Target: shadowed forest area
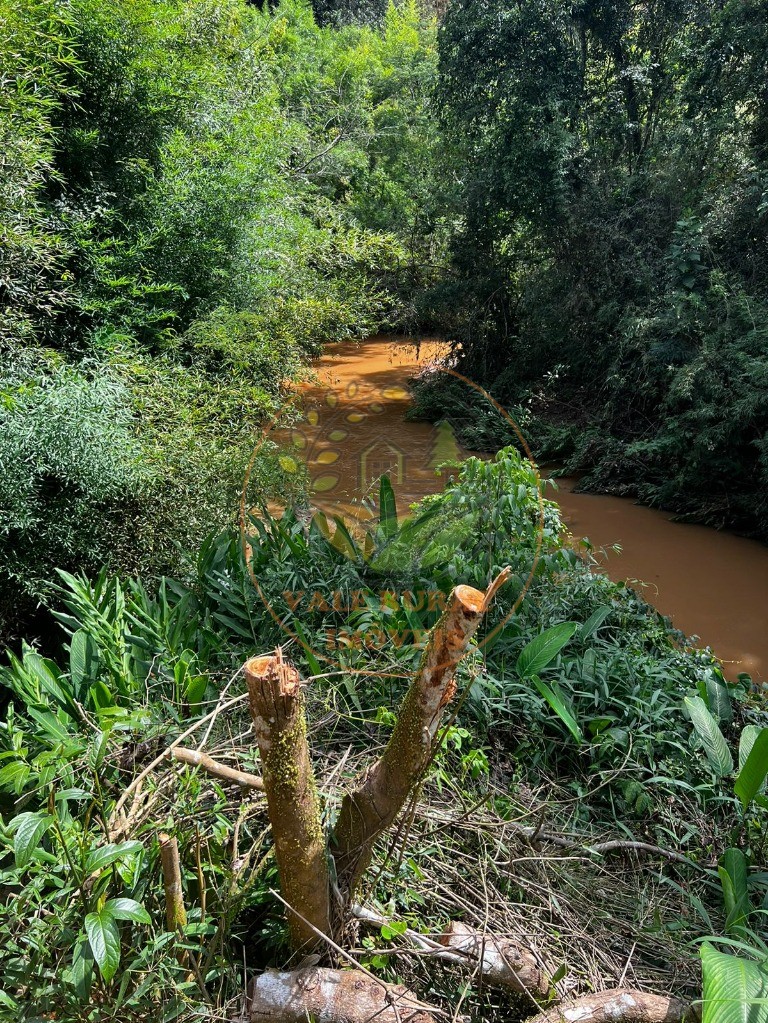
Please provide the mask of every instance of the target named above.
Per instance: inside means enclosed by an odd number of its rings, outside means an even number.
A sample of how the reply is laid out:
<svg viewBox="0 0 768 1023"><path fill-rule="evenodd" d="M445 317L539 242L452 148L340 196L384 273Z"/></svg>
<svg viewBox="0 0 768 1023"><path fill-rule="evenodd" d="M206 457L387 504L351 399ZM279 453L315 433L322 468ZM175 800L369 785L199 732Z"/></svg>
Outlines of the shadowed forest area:
<svg viewBox="0 0 768 1023"><path fill-rule="evenodd" d="M745 674L728 682L713 651L696 647L629 586L606 578L589 543L574 541L530 456L578 476L580 488L634 498L692 521L768 541L768 6L764 0L278 0L0 0L0 1018L28 1021L221 1021L599 1023L768 1023L767 720L764 689ZM443 339L444 356L410 381L410 419L436 424L435 487L403 513L397 474L384 466L353 509L322 510L302 446L302 388L327 345L380 335ZM355 415L379 414L361 399Z"/></svg>

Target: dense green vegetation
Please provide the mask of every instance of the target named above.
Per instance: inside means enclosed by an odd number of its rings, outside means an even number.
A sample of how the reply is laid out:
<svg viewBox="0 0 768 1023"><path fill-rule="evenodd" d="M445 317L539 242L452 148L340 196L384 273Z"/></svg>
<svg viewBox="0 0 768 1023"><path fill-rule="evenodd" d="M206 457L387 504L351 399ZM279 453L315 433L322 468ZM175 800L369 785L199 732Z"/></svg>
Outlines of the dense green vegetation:
<svg viewBox="0 0 768 1023"><path fill-rule="evenodd" d="M287 591L359 593L359 609L353 615L331 606L280 608L281 629L251 582L237 538L226 534L205 544L190 584L163 580L155 596L135 581L62 575L53 607L67 637L65 653L56 663L27 648L1 675L12 700L2 734L0 788L24 807L3 824L3 885L12 896L0 918L4 942L3 1003L23 1020L51 1010L60 1018L121 1018L162 1006L167 1018L192 1013L199 1001L222 1005L237 993L243 952L252 970L284 955L285 928L269 890L274 883L262 802L252 803L200 775L158 765L146 797L116 811L127 783L206 710L237 695L232 676L247 655L298 633L292 654L306 676L312 675L313 741L332 762L349 749L364 751L392 724L392 706L420 654L411 637L435 624L439 605L407 596L426 591L446 594L456 581L483 585L489 569L511 563L516 577L486 625L485 636L505 619L534 562L539 507L536 474L509 448L491 464L470 460L439 497L428 499L410 522L396 523L384 482L374 546L365 551L317 519L308 531L294 517L256 519L251 544L261 587L274 607ZM747 937L750 914L765 892L764 874L754 870L736 923L728 923L715 866L726 848L759 864L764 851L764 798L742 813L729 780L734 765L713 740L714 713L733 742L764 718L744 687L727 687L711 657L684 654L663 620L628 588L594 575L564 544L556 506L547 503L541 559L522 609L463 662L460 680L469 697L428 777L425 798L488 802L495 821L547 818L549 828L563 822L588 847L608 828L689 855L703 873L680 867L691 894L682 926L678 906L653 895L657 927L633 931L641 948L636 969L642 977L660 956L671 957L680 994L696 991L680 939L720 931ZM416 833L408 859L393 873L383 849L373 897L421 929L437 928L446 910L426 895L435 868L433 843ZM182 942L198 966L187 979L173 955L173 935L164 931L156 829L169 828L179 837L190 918ZM328 653L328 631L343 627L359 639L338 651L341 679L317 661ZM215 724L209 748L225 750L242 725L242 711L230 709ZM501 890L506 900L526 903L525 876L506 875ZM113 939L107 955L93 945L96 920ZM239 764L258 769L253 746L236 743ZM244 859L233 865L229 851L234 827ZM693 728L682 706L685 695L702 725ZM532 794L545 779L549 794L543 803ZM391 977L386 956L368 957ZM440 854L450 856L455 837L447 834ZM478 558L476 536L493 537ZM580 980L580 960L569 957L574 980ZM469 1008L482 1019L483 1001Z"/></svg>
<svg viewBox="0 0 768 1023"><path fill-rule="evenodd" d="M695 650L629 587L593 573L588 544L577 554L534 469L453 378L418 384L417 414L455 421L470 443L496 455L447 467L445 488L398 521L393 485L383 476L368 537L308 510L304 477L267 445L248 466L260 430L325 343L390 330L439 331L454 342L459 367L515 411L536 450L586 472L584 484L636 495L698 518L767 536L766 17L758 0L563 3L556 0L364 4L354 0L249 4L241 0L0 0L0 642L0 1017L33 1021L233 1018L246 976L290 959L264 798L174 761L166 751L179 737L248 772L261 771L243 704L241 665L248 656L284 645L308 684L311 737L328 828L364 755L387 739L399 701L454 585L485 588L504 566L512 568L458 674L459 697L404 826L378 849L365 899L390 919L349 952L370 969L472 1019L525 1020L533 1006L468 983L468 972L407 953L406 928L437 935L451 917L535 942L563 993L617 986L630 974L639 987L698 999L705 964L704 1023L766 1023L765 847L768 714L748 676L730 685L710 652ZM178 839L188 921L178 934L165 923L158 833ZM242 534L236 520L247 466L254 512ZM289 509L280 517L266 505L277 496Z"/></svg>
<svg viewBox="0 0 768 1023"><path fill-rule="evenodd" d="M535 447L585 473L583 485L631 495L705 521L768 536L766 437L766 346L768 319L766 164L766 16L761 0L717 3L677 0L635 4L620 0L510 2L454 0L447 12L440 39L440 106L460 178L455 198L461 223L452 240L455 281L446 291L469 376L491 382L497 398L520 407Z"/></svg>
<svg viewBox="0 0 768 1023"><path fill-rule="evenodd" d="M413 7L390 11L381 31L352 27L338 32L318 29L306 5L285 3L272 15L232 3L25 3L5 3L0 14L6 85L0 110L5 155L0 218L2 237L2 388L0 458L0 572L6 630L19 615L21 597L37 598L55 567L155 572L178 568L206 534L228 522L256 425L275 404L281 386L322 343L404 322L428 231L414 230L431 142L424 110L436 55Z"/></svg>

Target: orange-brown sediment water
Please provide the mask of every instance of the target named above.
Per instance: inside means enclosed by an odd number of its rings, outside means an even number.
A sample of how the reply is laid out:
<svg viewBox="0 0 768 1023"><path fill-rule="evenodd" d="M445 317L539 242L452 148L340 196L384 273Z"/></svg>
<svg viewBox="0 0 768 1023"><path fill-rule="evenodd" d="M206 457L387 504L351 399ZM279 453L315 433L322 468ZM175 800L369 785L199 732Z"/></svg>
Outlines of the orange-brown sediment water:
<svg viewBox="0 0 768 1023"><path fill-rule="evenodd" d="M601 567L613 580L628 580L681 631L707 645L723 660L726 675L733 679L744 670L760 681L768 679L768 548L754 541L704 527L673 522L668 514L634 504L631 500L572 492L573 481L561 480L557 492L547 488L546 496L558 501L568 528L577 537L588 537L596 549L619 544L622 550L601 560ZM430 424L404 421L410 400L407 390L408 377L446 352L444 345L431 339L418 343L377 336L363 342L347 342L330 346L315 365L317 381L303 388L309 419L295 432L294 442L306 459L316 488L316 503L329 511L366 517L364 498L374 490L383 471L393 479L401 512L419 498L442 489L443 481L435 472L436 463L469 453L453 447L452 438Z"/></svg>

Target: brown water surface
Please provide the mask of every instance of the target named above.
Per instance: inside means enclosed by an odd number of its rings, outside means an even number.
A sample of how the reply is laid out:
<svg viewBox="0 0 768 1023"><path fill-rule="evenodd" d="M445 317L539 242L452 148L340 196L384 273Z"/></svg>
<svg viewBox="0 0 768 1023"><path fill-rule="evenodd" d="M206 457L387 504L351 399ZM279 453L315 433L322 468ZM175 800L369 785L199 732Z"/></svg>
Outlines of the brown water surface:
<svg viewBox="0 0 768 1023"><path fill-rule="evenodd" d="M615 497L573 493L573 480L561 480L559 492L548 491L560 504L566 524L576 537L588 537L596 549L621 544L622 551L601 559L601 568L614 580L630 580L654 606L672 619L676 627L715 649L730 679L747 670L755 679L768 679L768 548L756 542L705 527L673 523L669 515ZM294 443L306 459L316 488L316 503L330 512L367 517L363 499L375 489L379 477L386 471L395 484L400 510L444 485L433 466L453 455L465 456L468 452L452 448L452 439L430 424L404 421L408 405L407 380L416 370L443 355L446 348L438 341L408 342L379 336L361 343L349 342L330 346L315 366L317 382L303 386L309 416L294 433Z"/></svg>

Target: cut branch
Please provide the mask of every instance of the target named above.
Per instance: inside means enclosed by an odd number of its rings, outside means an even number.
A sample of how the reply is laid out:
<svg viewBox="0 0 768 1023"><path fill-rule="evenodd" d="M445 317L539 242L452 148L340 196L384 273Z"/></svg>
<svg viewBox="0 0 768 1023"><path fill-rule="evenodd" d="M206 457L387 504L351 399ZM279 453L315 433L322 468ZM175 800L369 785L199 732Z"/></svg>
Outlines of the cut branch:
<svg viewBox="0 0 768 1023"><path fill-rule="evenodd" d="M319 1023L369 1023L434 1023L439 1013L422 1004L406 988L374 981L359 970L332 970L313 967L289 972L269 970L259 976L251 986L249 1011L251 1023L306 1023L309 1019Z"/></svg>
<svg viewBox="0 0 768 1023"><path fill-rule="evenodd" d="M472 965L478 967L484 982L488 985L531 995L534 1001L552 996L554 991L545 973L529 950L514 940L486 935L462 923L452 921L437 941L430 937L408 928L402 933L405 939L435 959L461 966ZM355 918L378 928L391 923L387 918L376 912L355 904L351 911Z"/></svg>
<svg viewBox="0 0 768 1023"><path fill-rule="evenodd" d="M529 993L538 998L544 998L550 993L551 987L550 981L531 952L514 940L485 934L460 922L452 921L438 941L448 949L463 954L472 962L479 964L481 976L490 985L521 993Z"/></svg>
<svg viewBox="0 0 768 1023"><path fill-rule="evenodd" d="M370 862L375 841L392 824L429 764L443 708L453 697L455 690L454 673L486 609L486 593L461 584L451 592L446 610L430 635L419 670L402 704L392 736L379 761L366 772L359 787L344 796L333 840L333 852L342 896L348 903ZM489 592L494 593L496 584L492 584Z"/></svg>
<svg viewBox="0 0 768 1023"><path fill-rule="evenodd" d="M161 832L159 836L159 844L165 896L167 930L172 931L181 931L186 926L187 917L184 903L177 838Z"/></svg>
<svg viewBox="0 0 768 1023"><path fill-rule="evenodd" d="M680 1023L685 1017L689 1006L674 997L657 995L630 989L616 989L610 991L584 996L569 1000L530 1019L528 1023L592 1023Z"/></svg>
<svg viewBox="0 0 768 1023"><path fill-rule="evenodd" d="M282 892L286 901L296 912L287 914L294 949L307 950L317 946L319 938L307 921L323 934L330 933L328 864L320 811L320 803L309 755L305 715L299 675L295 668L284 661L279 649L277 655L251 658L244 667L249 693L249 704L263 765L263 778Z"/></svg>
<svg viewBox="0 0 768 1023"><path fill-rule="evenodd" d="M193 750L178 746L171 749L172 758L191 766L198 766L211 775L220 779L236 783L242 787L260 791L264 791L264 783L262 778L246 772L240 771L219 763L206 754Z"/></svg>
<svg viewBox="0 0 768 1023"><path fill-rule="evenodd" d="M177 838L162 832L158 837L165 898L167 930L181 936L187 923L187 916L184 901L178 845ZM177 948L176 959L179 965L186 968L189 962L189 951L183 948Z"/></svg>

